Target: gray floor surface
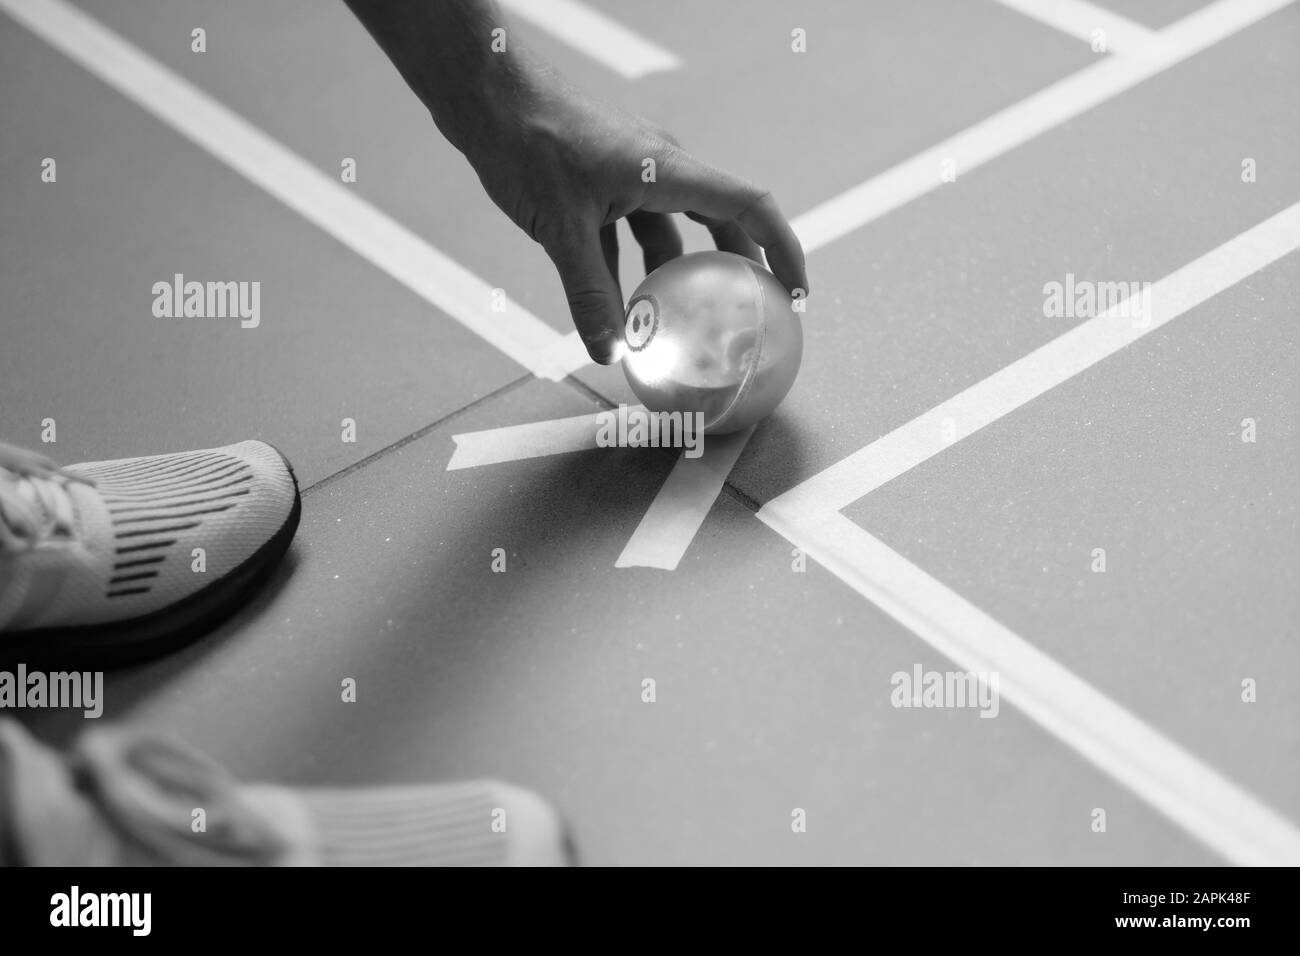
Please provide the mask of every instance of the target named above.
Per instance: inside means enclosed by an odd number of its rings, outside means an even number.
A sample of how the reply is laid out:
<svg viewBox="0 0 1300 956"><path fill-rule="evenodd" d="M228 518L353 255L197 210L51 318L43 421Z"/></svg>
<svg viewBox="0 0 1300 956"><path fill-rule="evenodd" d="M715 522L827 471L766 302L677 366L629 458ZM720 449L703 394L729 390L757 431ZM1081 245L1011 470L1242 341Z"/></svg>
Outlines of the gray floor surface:
<svg viewBox="0 0 1300 956"><path fill-rule="evenodd" d="M949 667L937 653L817 564L792 574L790 544L753 517L758 506L1068 330L1071 321L1042 318L1042 283L1065 275L1154 281L1300 199L1300 12L1293 6L812 254L804 368L785 406L759 428L676 572L613 566L674 462L666 451L591 451L447 472L454 434L594 411L630 396L617 370L587 368L565 383L541 381L0 14L0 281L0 438L32 446L44 417L58 419L57 458L71 462L265 438L290 455L307 490L298 540L268 587L216 633L168 658L109 676L107 716L176 732L249 779L362 785L494 775L539 789L565 811L589 863L1173 864L1216 862L1208 849L1009 705L992 721L972 711L894 709L889 699L892 672ZM1300 628L1298 256L1292 254L845 509L848 517L1283 814L1300 821L1300 707L1289 686ZM1087 45L994 3L884 3L747 4L609 1L599 7L682 57L684 69L629 82L525 24L518 28L576 82L670 127L691 150L773 189L794 216L1094 61ZM359 160L357 193L563 332L570 324L553 267L497 210L341 2L204 3L82 3L86 11L332 176L345 155ZM151 283L179 271L205 278L260 278L263 326L159 321L149 313ZM1156 29L1200 6L1190 0L1111 0L1109 9ZM43 739L65 741L82 723L65 712L22 717ZM39 182L42 157L59 157L58 188ZM788 53L791 26L809 30L810 53ZM1240 703L1241 678L1259 677L1259 703ZM209 30L209 53L188 51L193 26ZM1108 549L1107 574L1088 571L1093 547ZM808 833L790 832L791 807L808 810ZM1240 182L1241 157L1257 159L1259 182ZM358 680L358 703L340 703L339 681ZM1260 422L1257 444L1238 440L1245 416ZM625 292L637 281L637 254L623 260ZM340 442L342 418L357 419L357 443ZM1108 833L1091 832L1093 808L1108 809ZM641 703L643 678L657 680L658 702ZM492 549L507 551L507 573L491 572ZM686 223L691 249L708 238Z"/></svg>

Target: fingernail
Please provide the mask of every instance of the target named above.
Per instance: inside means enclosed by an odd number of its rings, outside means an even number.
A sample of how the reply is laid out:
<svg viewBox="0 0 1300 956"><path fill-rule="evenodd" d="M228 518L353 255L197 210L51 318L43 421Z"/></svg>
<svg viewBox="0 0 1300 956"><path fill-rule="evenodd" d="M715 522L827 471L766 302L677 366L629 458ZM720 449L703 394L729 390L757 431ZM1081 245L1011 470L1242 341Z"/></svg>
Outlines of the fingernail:
<svg viewBox="0 0 1300 956"><path fill-rule="evenodd" d="M604 330L594 335L584 337L583 340L589 354L594 361L602 365L610 365L617 361L620 355L622 340L610 330Z"/></svg>

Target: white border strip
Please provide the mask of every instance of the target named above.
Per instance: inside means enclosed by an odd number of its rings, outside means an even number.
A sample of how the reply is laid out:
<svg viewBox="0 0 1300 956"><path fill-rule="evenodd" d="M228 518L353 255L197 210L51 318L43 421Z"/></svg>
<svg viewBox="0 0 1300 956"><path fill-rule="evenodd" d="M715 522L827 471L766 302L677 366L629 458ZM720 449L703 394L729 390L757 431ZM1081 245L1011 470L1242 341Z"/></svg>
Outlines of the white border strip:
<svg viewBox="0 0 1300 956"><path fill-rule="evenodd" d="M598 447L597 438L604 417L615 414L611 409L590 414L452 435L455 448L446 468L449 471L519 460L587 450ZM629 414L643 412L644 406L629 407Z"/></svg>
<svg viewBox="0 0 1300 956"><path fill-rule="evenodd" d="M559 380L588 360L574 353L574 342L516 303L509 302L505 313L491 312L491 286L238 115L83 12L62 0L0 0L0 8L42 39L399 282L538 377Z"/></svg>
<svg viewBox="0 0 1300 956"><path fill-rule="evenodd" d="M997 671L1002 693L1028 716L1232 863L1300 865L1300 829L898 554L841 513L840 509L942 450L941 423L946 417L961 423L960 440L1300 247L1300 203L1296 203L1166 277L1150 290L1151 321L1143 326L1119 317L1120 306L1085 323L773 500L758 511L758 517L957 665L975 671Z"/></svg>
<svg viewBox="0 0 1300 956"><path fill-rule="evenodd" d="M1128 345L1300 247L1300 203L1294 204L1151 285L1148 322L1123 317L1125 302L1086 321L770 501L767 507L823 511L839 510ZM945 442L945 423L950 425L955 438ZM1050 321L1037 315L1033 321Z"/></svg>
<svg viewBox="0 0 1300 956"><path fill-rule="evenodd" d="M675 570L720 493L728 475L753 433L753 428L722 436L704 436L702 454L695 458L680 456L617 560L616 567L647 567ZM602 419L614 412L607 410L591 414L452 435L456 447L445 469L449 471L592 449L596 447ZM628 415L646 411L643 405L629 407Z"/></svg>
<svg viewBox="0 0 1300 956"><path fill-rule="evenodd" d="M695 459L681 455L616 562L616 567L648 567L671 570L677 567L719 495L730 472L753 432L752 428L722 436L704 436L703 453Z"/></svg>
<svg viewBox="0 0 1300 956"><path fill-rule="evenodd" d="M953 160L959 183L961 176L1205 49L1290 4L1296 0L1219 0L1163 30L1147 56L1108 57L1067 77L797 217L792 224L805 249L809 253L942 186L943 163Z"/></svg>
<svg viewBox="0 0 1300 956"><path fill-rule="evenodd" d="M1120 15L1084 0L995 0L1000 4L1079 40L1091 46L1093 39L1093 31L1099 29L1104 32L1105 52L1116 54L1140 53L1159 41L1159 34Z"/></svg>
<svg viewBox="0 0 1300 956"><path fill-rule="evenodd" d="M1300 831L1289 821L1157 731L837 512L825 512L813 517L787 504L767 506L758 513L761 519L963 670L998 673L1000 693L1030 718L1227 860L1240 865L1300 865Z"/></svg>
<svg viewBox="0 0 1300 956"><path fill-rule="evenodd" d="M652 73L678 69L683 65L679 57L639 35L602 13L576 0L498 0L505 9L628 79L634 80Z"/></svg>

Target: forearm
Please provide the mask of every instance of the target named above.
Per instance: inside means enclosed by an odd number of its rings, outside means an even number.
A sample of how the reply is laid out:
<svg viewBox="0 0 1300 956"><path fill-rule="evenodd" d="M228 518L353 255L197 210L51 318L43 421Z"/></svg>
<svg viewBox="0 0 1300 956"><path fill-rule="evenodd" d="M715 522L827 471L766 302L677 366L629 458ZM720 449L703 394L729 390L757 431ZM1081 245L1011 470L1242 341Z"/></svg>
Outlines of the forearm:
<svg viewBox="0 0 1300 956"><path fill-rule="evenodd" d="M773 271L790 292L808 289L800 243L769 192L697 160L660 128L580 94L514 42L494 0L345 0L430 112L441 133L466 156L491 200L550 256L560 274L575 325L593 359L605 365L617 359L623 339L624 304L618 280L616 221L625 217L643 251L648 272L682 252L682 241L671 215L681 211L709 227L719 248L760 261L762 245Z"/></svg>
<svg viewBox="0 0 1300 956"><path fill-rule="evenodd" d="M545 71L517 49L512 36L493 33L507 26L494 0L345 0L429 111L442 134L461 151L472 156L484 131L519 122L532 111Z"/></svg>

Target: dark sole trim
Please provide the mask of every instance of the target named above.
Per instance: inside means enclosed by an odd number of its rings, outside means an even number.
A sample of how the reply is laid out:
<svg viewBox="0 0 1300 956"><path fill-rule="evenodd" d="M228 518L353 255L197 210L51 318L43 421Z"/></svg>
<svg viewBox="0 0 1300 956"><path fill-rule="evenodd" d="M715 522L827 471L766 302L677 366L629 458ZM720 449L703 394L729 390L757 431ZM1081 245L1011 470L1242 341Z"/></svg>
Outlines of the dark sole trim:
<svg viewBox="0 0 1300 956"><path fill-rule="evenodd" d="M256 552L229 573L186 598L150 614L109 624L32 630L0 635L0 666L9 667L18 663L37 668L111 669L135 664L170 652L199 639L235 612L269 575L287 551L301 518L301 495L296 476L286 457L277 450L294 483L294 504L283 525Z"/></svg>

